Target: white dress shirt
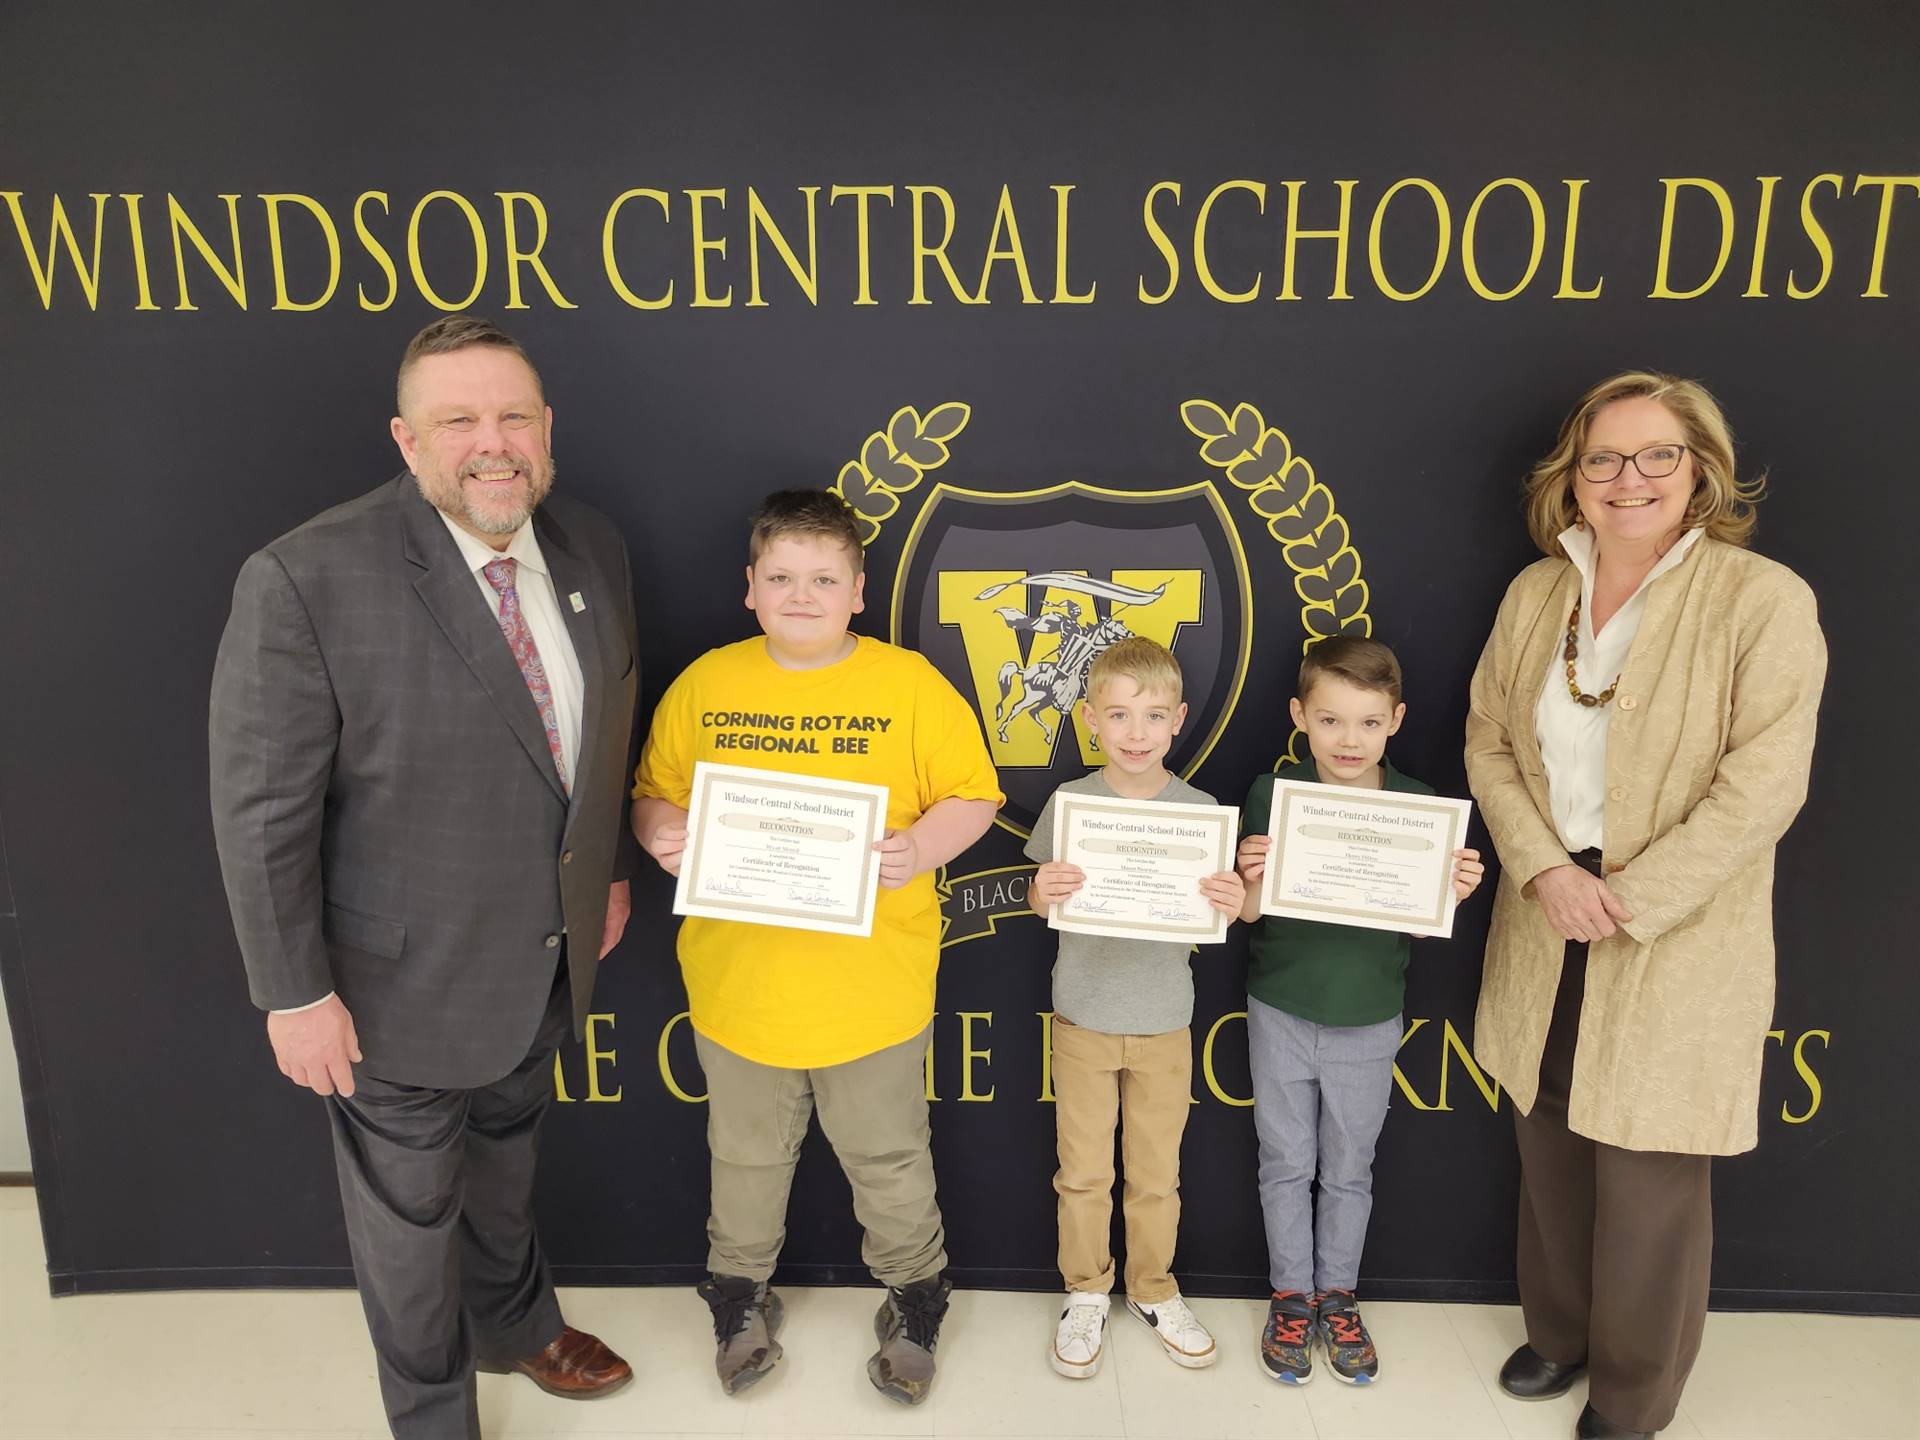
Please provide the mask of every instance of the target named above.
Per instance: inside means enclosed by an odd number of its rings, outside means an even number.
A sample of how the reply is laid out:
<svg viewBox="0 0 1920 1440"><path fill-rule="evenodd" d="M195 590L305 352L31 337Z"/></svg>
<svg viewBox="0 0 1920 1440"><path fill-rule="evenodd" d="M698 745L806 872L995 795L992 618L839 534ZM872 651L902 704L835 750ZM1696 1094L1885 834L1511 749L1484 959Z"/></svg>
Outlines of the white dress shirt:
<svg viewBox="0 0 1920 1440"><path fill-rule="evenodd" d="M1554 647L1536 711L1536 734L1545 768L1553 822L1563 844L1570 853L1603 848L1607 734L1613 705L1583 706L1568 693L1563 640ZM1575 527L1563 531L1557 539L1582 576L1580 619L1576 639L1576 677L1583 692L1599 695L1621 675L1646 604L1648 586L1679 563L1703 532L1691 529L1658 561L1631 596L1595 636L1592 619L1595 566L1593 532Z"/></svg>
<svg viewBox="0 0 1920 1440"><path fill-rule="evenodd" d="M486 565L504 556L516 559L515 586L523 615L537 647L548 680L568 782L576 775L585 683L576 652L563 621L550 574L534 533L531 519L517 530L504 551L497 551L459 527L442 512L440 518L445 522L489 609L497 620L501 597L482 572ZM292 1014L317 1007L333 997L331 992L310 1004L273 1013Z"/></svg>

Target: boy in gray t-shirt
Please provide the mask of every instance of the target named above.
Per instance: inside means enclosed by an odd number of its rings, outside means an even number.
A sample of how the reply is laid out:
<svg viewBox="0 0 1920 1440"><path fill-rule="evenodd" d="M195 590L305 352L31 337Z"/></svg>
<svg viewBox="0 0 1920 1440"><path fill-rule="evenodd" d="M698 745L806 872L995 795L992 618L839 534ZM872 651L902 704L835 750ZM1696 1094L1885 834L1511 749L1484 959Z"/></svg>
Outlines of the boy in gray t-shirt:
<svg viewBox="0 0 1920 1440"><path fill-rule="evenodd" d="M1109 1244L1116 1122L1124 1124L1127 1309L1153 1329L1170 1359L1190 1369L1211 1365L1218 1356L1213 1338L1184 1303L1170 1271L1177 1235L1179 1150L1190 1104L1192 987L1188 945L1060 933L1053 977L1052 1077L1056 1103L1059 1261L1067 1293L1050 1354L1054 1370L1073 1378L1090 1378L1100 1367L1115 1270ZM1095 659L1088 676L1084 716L1107 761L1103 769L1059 787L1043 808L1025 851L1039 865L1029 889L1029 905L1041 917L1085 884L1082 870L1053 858L1053 806L1060 791L1211 806L1215 800L1166 771L1163 761L1185 718L1180 668L1172 653L1151 640L1135 637L1115 643ZM1212 906L1237 916L1245 891L1239 874L1229 869L1199 882Z"/></svg>

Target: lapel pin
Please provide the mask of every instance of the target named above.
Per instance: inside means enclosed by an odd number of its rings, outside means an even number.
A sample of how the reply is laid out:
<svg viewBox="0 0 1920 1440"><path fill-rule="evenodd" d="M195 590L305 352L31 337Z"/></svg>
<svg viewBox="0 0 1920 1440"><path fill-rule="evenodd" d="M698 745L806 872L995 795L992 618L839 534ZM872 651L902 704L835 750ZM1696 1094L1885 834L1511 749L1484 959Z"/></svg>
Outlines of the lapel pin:
<svg viewBox="0 0 1920 1440"><path fill-rule="evenodd" d="M576 591L570 593L569 598L572 609L575 613L583 613L587 607L581 592Z"/></svg>

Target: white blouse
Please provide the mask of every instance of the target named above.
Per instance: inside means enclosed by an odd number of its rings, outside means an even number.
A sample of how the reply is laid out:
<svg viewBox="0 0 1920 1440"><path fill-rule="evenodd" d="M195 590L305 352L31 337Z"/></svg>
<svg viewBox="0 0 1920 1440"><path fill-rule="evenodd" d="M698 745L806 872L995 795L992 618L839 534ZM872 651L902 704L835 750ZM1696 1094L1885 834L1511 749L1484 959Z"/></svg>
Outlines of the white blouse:
<svg viewBox="0 0 1920 1440"><path fill-rule="evenodd" d="M1613 704L1585 707L1568 694L1563 641L1554 647L1536 711L1536 733L1545 767L1553 822L1563 845L1572 853L1603 847L1607 735ZM1650 571L1633 594L1595 636L1593 628L1594 538L1591 531L1574 527L1561 532L1559 542L1582 576L1581 612L1576 639L1576 678L1583 692L1598 695L1621 675L1644 609L1649 585L1678 564L1703 531L1690 529Z"/></svg>

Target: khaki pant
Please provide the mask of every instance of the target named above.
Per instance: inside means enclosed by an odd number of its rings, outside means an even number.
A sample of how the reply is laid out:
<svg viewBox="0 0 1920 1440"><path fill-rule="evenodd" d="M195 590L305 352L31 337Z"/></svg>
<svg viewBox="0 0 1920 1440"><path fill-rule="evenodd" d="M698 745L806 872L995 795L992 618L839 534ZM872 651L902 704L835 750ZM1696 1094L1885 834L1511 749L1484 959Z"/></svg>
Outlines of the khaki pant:
<svg viewBox="0 0 1920 1440"><path fill-rule="evenodd" d="M714 1273L765 1281L772 1276L786 1232L786 1214L792 1177L811 1116L816 1112L849 1182L856 1217L864 1228L863 1258L877 1280L896 1287L933 1277L945 1268L944 1231L936 1200L924 1075L927 1031L912 1039L841 1065L809 1070L776 1068L747 1060L695 1031L696 1050L708 1082L711 1173L708 1268Z"/></svg>
<svg viewBox="0 0 1920 1440"><path fill-rule="evenodd" d="M1588 1362L1590 1404L1602 1417L1630 1430L1659 1431L1671 1423L1700 1346L1708 1300L1712 1243L1710 1156L1632 1151L1594 1141L1567 1129L1567 1106L1588 960L1587 945L1569 942L1541 1069L1538 1098L1530 1115L1515 1117L1521 1169L1517 1272L1528 1343L1541 1357L1560 1363Z"/></svg>
<svg viewBox="0 0 1920 1440"><path fill-rule="evenodd" d="M1058 1014L1053 1020L1051 1073L1055 1095L1059 1168L1053 1183L1058 1197L1059 1263L1066 1289L1110 1294L1116 1278L1110 1243L1116 1121L1121 1133L1126 1294L1142 1304L1159 1303L1179 1293L1171 1272L1179 1219L1179 1150L1189 1110L1192 1055L1190 1032L1186 1028L1149 1036L1112 1035L1076 1026Z"/></svg>

